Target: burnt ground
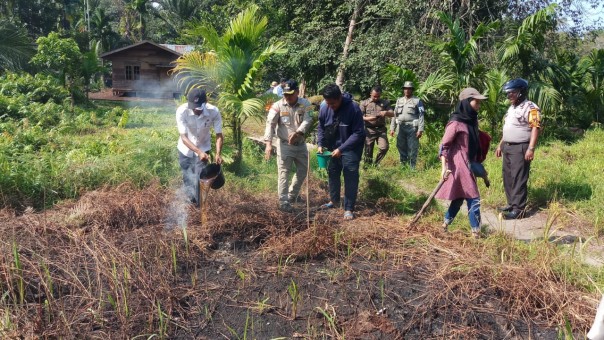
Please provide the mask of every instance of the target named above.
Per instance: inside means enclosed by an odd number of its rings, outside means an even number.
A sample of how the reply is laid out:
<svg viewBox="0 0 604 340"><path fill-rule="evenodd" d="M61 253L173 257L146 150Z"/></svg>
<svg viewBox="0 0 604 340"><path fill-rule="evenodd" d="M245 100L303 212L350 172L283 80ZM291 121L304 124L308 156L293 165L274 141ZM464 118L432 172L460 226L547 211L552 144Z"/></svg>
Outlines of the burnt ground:
<svg viewBox="0 0 604 340"><path fill-rule="evenodd" d="M85 194L78 202L69 202L45 212L28 211L18 216L8 210L0 213L0 282L4 293L0 305L0 334L4 338L124 338L156 336L173 339L261 339L284 338L413 339L556 339L567 323L575 334L585 334L598 298L581 290L550 269L556 249L545 245L536 258L513 247L511 240L500 234L485 240L471 240L463 232L442 233L429 218L412 229L406 226L410 216L399 216L370 202L361 202L357 220L343 222L341 210L310 211L310 221L302 203L293 214L278 212L271 196L243 192L227 186L209 194L207 221L201 226L199 210L177 200L175 194L156 185L140 191L128 186ZM323 197L322 189L313 182L310 197ZM312 200L311 207L322 202Z"/></svg>

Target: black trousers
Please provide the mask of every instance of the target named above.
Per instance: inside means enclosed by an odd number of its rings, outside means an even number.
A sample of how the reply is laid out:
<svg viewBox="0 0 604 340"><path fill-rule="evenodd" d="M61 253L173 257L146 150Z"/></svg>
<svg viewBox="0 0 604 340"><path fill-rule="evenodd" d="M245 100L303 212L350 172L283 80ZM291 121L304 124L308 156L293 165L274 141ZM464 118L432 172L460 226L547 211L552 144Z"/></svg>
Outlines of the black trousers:
<svg viewBox="0 0 604 340"><path fill-rule="evenodd" d="M199 182L200 174L203 168L209 163L203 162L196 156L192 157L188 157L178 151L179 160L179 164L182 170L183 182L186 196L190 202L195 204L199 207L200 203L199 194ZM205 153L209 153L209 151Z"/></svg>
<svg viewBox="0 0 604 340"><path fill-rule="evenodd" d="M502 168L503 172L503 183L508 205L512 206L513 210L523 210L526 206L528 194L527 182L529 178L530 164L531 162L524 159L529 143L520 143L516 144L503 142L502 145L503 163Z"/></svg>

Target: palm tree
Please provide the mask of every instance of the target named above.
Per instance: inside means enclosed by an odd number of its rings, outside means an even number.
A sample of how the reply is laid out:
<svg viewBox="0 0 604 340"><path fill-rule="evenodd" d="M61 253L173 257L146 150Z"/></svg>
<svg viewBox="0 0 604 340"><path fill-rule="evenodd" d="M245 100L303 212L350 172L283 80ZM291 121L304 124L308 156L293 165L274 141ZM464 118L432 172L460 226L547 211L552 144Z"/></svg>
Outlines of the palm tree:
<svg viewBox="0 0 604 340"><path fill-rule="evenodd" d="M594 49L586 56L580 60L579 65L580 68L584 73L582 85L585 91L587 106L592 108L594 111L594 115L597 122L600 122L601 113L604 113L604 49Z"/></svg>
<svg viewBox="0 0 604 340"><path fill-rule="evenodd" d="M204 24L198 29L204 40L204 47L207 52L194 52L186 54L177 60L174 70L178 75L180 84L189 87L205 87L218 93L218 105L228 118L236 149L236 153L233 158L237 165L242 159L242 123L249 117L261 117L264 112L264 101L256 96L254 89L254 83L259 76L263 63L273 55L286 53L283 42L278 42L268 45L262 39L267 27L268 21L267 17L258 17L258 6L252 5L235 17L221 37L213 26Z"/></svg>
<svg viewBox="0 0 604 340"><path fill-rule="evenodd" d="M497 131L497 127L500 121L501 122L506 111L506 107L505 103L506 99L506 94L502 91L503 85L510 79L504 70L492 69L487 72L484 78L484 87L486 91L485 95L488 98L482 102L481 108L481 112L490 124L491 136L495 137Z"/></svg>
<svg viewBox="0 0 604 340"><path fill-rule="evenodd" d="M502 67L511 75L518 75L529 80L530 85L529 96L534 101L549 115L555 116L562 108L562 96L558 90L571 82L570 74L563 68L547 59L543 53L546 42L546 34L556 26L555 9L557 5L553 4L524 19L522 23L516 30L516 34L505 39L499 50L499 54Z"/></svg>
<svg viewBox="0 0 604 340"><path fill-rule="evenodd" d="M411 81L417 86L413 94L426 103L441 97L450 91L454 82L454 76L449 72L438 70L427 77L424 82L420 82L416 74L411 70L402 68L392 64L387 64L382 71L382 82L387 89L384 93L386 98L395 99L403 95L402 87L405 81Z"/></svg>
<svg viewBox="0 0 604 340"><path fill-rule="evenodd" d="M91 44L92 47L90 51L83 53L80 68L80 73L83 78L84 82L84 87L87 99L90 91L90 84L92 79L99 73L105 71L105 68L102 64L99 56L101 49L101 42L96 42L92 41Z"/></svg>
<svg viewBox="0 0 604 340"><path fill-rule="evenodd" d="M0 19L0 69L6 69L14 71L21 69L29 60L35 52L34 46L29 39L25 30L21 29L4 19Z"/></svg>
<svg viewBox="0 0 604 340"><path fill-rule="evenodd" d="M431 46L434 51L439 54L444 64L439 70L450 73L456 78L452 88L451 99L455 98L462 89L468 86L476 86L477 79L481 79L487 68L477 63L478 59L479 51L478 41L483 38L498 25L498 21L486 25L481 22L472 35L468 35L461 25L459 18L453 20L451 16L441 11L437 13L438 19L447 26L449 32L440 42L432 43Z"/></svg>
<svg viewBox="0 0 604 340"><path fill-rule="evenodd" d="M154 14L167 24L173 32L179 32L184 25L194 20L202 4L197 0L159 0L155 3L159 4L151 9L153 14ZM199 27L198 23L195 27Z"/></svg>
<svg viewBox="0 0 604 340"><path fill-rule="evenodd" d="M109 51L111 48L111 37L114 33L111 27L110 18L106 14L104 9L99 7L95 11L91 17L92 30L91 35L93 38L100 42L103 51Z"/></svg>

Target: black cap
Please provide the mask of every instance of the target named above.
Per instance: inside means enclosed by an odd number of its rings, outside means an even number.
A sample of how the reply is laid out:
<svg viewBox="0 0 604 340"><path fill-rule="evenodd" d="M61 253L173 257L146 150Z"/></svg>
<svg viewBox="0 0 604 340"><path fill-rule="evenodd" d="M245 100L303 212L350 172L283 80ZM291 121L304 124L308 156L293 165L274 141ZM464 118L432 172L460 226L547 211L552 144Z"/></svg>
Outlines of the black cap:
<svg viewBox="0 0 604 340"><path fill-rule="evenodd" d="M199 88L194 88L189 91L189 92L187 96L188 102L188 108L193 110L202 106L202 104L206 102L207 100L206 91Z"/></svg>
<svg viewBox="0 0 604 340"><path fill-rule="evenodd" d="M298 85L296 81L292 80L289 80L285 82L285 85L283 89L283 93L286 94L293 94L297 89L298 91Z"/></svg>

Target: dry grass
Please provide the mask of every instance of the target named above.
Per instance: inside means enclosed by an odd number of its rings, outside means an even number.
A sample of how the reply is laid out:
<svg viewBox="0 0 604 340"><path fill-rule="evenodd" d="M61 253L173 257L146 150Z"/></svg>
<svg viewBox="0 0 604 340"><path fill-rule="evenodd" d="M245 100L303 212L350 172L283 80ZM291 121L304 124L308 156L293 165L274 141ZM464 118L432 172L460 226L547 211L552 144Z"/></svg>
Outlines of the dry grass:
<svg viewBox="0 0 604 340"><path fill-rule="evenodd" d="M469 239L462 232L445 234L428 224L421 224L411 230L404 221L381 214L366 217L362 210L355 221L342 222L339 210L318 211L308 227L304 208L294 215L278 212L272 195L254 194L228 188L210 193L208 224L200 226L198 211L175 203L174 194L154 185L140 191L127 186L88 193L78 202L64 205L43 213L28 212L18 217L6 209L0 213L0 286L4 295L0 301L0 336L8 337L120 338L142 334L164 337L193 337L216 333L205 333L219 318L221 308L240 308L253 303L243 303L237 296L242 293L253 295L256 288L266 284L266 273L275 273L274 266L280 259L290 257L300 262L333 260L342 270L342 282L355 274L384 280L388 287L381 293L411 312L396 323L393 316L364 312L339 317L335 327L349 337L363 337L373 331L396 337L412 334L443 335L450 338L496 336L481 328L487 316L510 334L526 334L527 330L518 328L519 323L556 328L568 320L576 332L584 332L589 326L597 300L595 296L572 286L550 268L556 254L546 247L539 261L498 260L490 256L487 243ZM302 266L287 273L297 280L323 280L300 272ZM315 312L308 317L325 326L319 334L336 335ZM174 228L174 213L184 216L188 229ZM273 313L285 323L287 312L272 306ZM284 300L274 304L287 306L287 292L277 291ZM412 287L415 293L405 297L400 291ZM313 197L320 197L320 188L313 188ZM511 240L503 240L504 245L512 251ZM325 289L343 289L328 283ZM231 322L225 315L221 322ZM18 252L18 262L12 250Z"/></svg>

